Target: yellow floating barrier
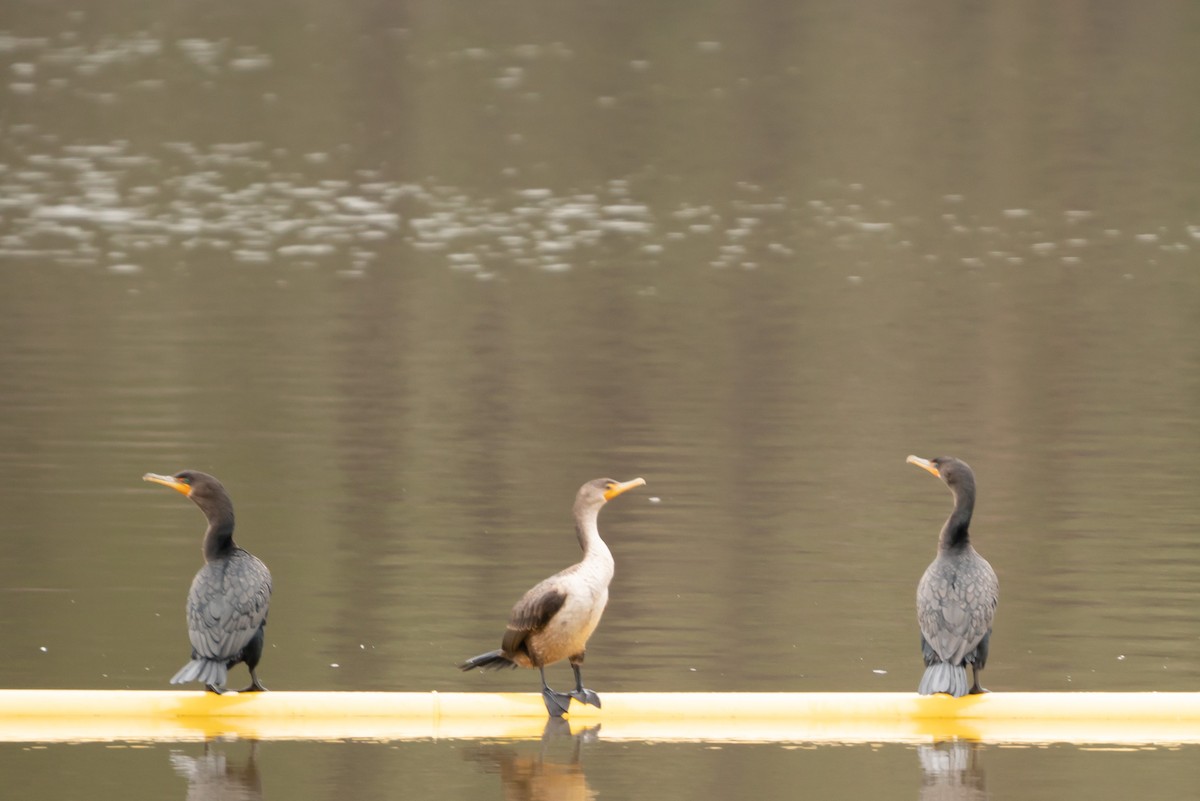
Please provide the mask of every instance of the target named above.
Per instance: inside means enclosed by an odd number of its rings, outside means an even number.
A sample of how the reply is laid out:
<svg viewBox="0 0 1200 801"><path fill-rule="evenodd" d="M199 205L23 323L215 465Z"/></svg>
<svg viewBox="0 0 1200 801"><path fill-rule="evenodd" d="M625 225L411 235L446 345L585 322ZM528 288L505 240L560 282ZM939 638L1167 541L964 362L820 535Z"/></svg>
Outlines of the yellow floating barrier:
<svg viewBox="0 0 1200 801"><path fill-rule="evenodd" d="M572 704L568 726L574 732L602 724L604 738L653 741L786 742L925 742L952 737L1004 742L1200 743L1200 693L996 693L957 699L946 696L921 697L910 693L605 693L602 709ZM365 739L388 740L456 738L518 739L540 737L548 719L540 694L528 693L275 692L218 696L196 691L0 690L0 741L117 740L190 740L224 736L264 739Z"/></svg>
<svg viewBox="0 0 1200 801"><path fill-rule="evenodd" d="M602 709L572 703L571 718L596 722L727 719L842 721L849 720L1123 720L1200 722L1200 693L1036 693L1008 692L953 698L944 695L924 696L909 693L604 693ZM216 695L201 691L19 690L0 690L0 717L152 717L161 719L206 717L299 718L471 718L546 718L546 711L539 693L335 692L277 692Z"/></svg>

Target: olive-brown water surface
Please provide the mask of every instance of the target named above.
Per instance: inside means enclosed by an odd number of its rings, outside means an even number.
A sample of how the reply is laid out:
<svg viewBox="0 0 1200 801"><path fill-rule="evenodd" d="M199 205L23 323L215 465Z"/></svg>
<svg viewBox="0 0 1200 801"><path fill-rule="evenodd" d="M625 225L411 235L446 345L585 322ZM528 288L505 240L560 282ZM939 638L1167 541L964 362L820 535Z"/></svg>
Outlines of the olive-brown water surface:
<svg viewBox="0 0 1200 801"><path fill-rule="evenodd" d="M262 678L272 690L535 690L533 673L459 674L456 661L497 645L509 607L530 584L576 559L570 500L585 479L646 477L647 487L612 502L600 522L618 564L609 609L591 644L585 677L596 690L909 691L921 673L912 597L951 502L948 492L904 456L954 454L973 464L981 487L973 537L1001 577L1001 601L985 683L994 690L1196 690L1200 685L1200 286L1198 10L1186 3L957 6L914 12L879 4L714 4L354 3L302 5L12 3L0 15L0 540L0 683L7 687L160 688L187 656L182 601L200 558L201 515L182 497L139 481L141 474L196 467L221 477L237 504L239 542L269 563L276 580ZM602 731L580 747L591 791L600 797L793 795L797 786L839 798L921 788L925 762L986 763L989 787L1025 797L1124 797L1147 775L1169 788L1197 787L1194 750L980 749L943 758L910 745L819 747L606 744ZM537 743L259 744L264 792L288 798L393 795L403 786L448 797L499 797L539 764ZM20 772L30 795L115 797L131 774L150 776L144 793L171 794L216 763L191 744L145 748L0 746L5 776Z"/></svg>

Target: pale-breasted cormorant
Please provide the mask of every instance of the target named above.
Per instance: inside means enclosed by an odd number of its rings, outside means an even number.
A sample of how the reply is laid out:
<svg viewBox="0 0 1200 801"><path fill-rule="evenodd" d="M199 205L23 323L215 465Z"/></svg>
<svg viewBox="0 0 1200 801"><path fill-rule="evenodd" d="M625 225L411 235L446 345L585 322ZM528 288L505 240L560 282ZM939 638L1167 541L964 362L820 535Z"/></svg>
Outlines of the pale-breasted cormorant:
<svg viewBox="0 0 1200 801"><path fill-rule="evenodd" d="M582 561L544 580L529 590L513 608L501 648L469 659L458 667L463 670L514 667L536 668L540 670L544 702L550 715L561 716L567 711L571 698L598 707L602 705L596 693L583 687L580 668L584 660L587 641L599 622L608 599L608 588L614 574L614 559L600 536L597 521L600 509L606 502L631 489L646 484L641 477L626 482L618 482L611 479L597 479L584 484L577 493L573 508L577 535L584 554ZM567 658L574 672L576 687L567 693L553 691L546 683L544 667Z"/></svg>

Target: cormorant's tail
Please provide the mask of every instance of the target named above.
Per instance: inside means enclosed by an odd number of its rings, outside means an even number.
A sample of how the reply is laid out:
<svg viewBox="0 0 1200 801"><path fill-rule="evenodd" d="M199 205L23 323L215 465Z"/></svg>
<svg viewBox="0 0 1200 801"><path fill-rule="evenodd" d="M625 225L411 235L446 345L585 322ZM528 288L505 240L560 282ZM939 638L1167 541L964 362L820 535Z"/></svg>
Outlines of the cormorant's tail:
<svg viewBox="0 0 1200 801"><path fill-rule="evenodd" d="M969 687L966 665L954 665L944 662L937 662L927 667L919 685L918 693L922 695L929 695L937 693L946 693L956 697L968 695Z"/></svg>
<svg viewBox="0 0 1200 801"><path fill-rule="evenodd" d="M465 661L458 666L461 671L468 671L477 668L484 670L492 670L506 668L514 668L518 665L503 654L503 650L495 650L474 657Z"/></svg>
<svg viewBox="0 0 1200 801"><path fill-rule="evenodd" d="M220 688L226 684L228 671L226 663L202 658L192 660L182 667L170 680L170 684L179 684L194 681L200 681L207 685Z"/></svg>

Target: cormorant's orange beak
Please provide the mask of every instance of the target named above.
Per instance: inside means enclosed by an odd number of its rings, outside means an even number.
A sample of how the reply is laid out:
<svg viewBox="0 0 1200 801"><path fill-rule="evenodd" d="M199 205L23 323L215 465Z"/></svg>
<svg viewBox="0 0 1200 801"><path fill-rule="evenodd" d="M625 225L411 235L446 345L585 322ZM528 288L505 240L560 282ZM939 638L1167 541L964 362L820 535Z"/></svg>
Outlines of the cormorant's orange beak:
<svg viewBox="0 0 1200 801"><path fill-rule="evenodd" d="M906 463L914 464L926 470L937 477L941 478L938 468L930 461L914 455L909 455L906 460Z"/></svg>
<svg viewBox="0 0 1200 801"><path fill-rule="evenodd" d="M167 476L151 473L143 474L143 480L149 482L158 483L171 488L189 497L192 490L191 486L182 482L171 476Z"/></svg>
<svg viewBox="0 0 1200 801"><path fill-rule="evenodd" d="M620 495L629 490L647 484L643 478L638 477L629 481L612 485L605 491L604 496L606 501L610 500Z"/></svg>

